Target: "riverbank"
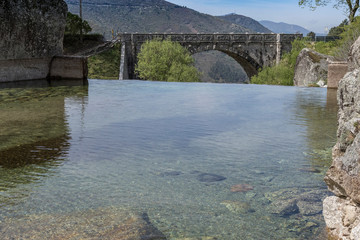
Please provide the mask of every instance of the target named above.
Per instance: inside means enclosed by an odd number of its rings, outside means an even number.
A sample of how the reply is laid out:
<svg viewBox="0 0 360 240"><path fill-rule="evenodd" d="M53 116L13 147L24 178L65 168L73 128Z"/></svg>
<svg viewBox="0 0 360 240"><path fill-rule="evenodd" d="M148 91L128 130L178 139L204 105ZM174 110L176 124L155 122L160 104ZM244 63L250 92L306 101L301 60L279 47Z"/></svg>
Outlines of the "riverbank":
<svg viewBox="0 0 360 240"><path fill-rule="evenodd" d="M325 199L323 205L323 213L327 226L329 232L329 236L333 239L354 240L360 239L360 164L358 160L360 157L360 114L359 116L360 108L360 66L359 62L360 50L360 38L352 45L350 53L348 65L350 66L350 70L340 82L338 90L337 98L339 106L338 121L337 142L332 151L333 163L327 172L324 180L327 184L330 191L336 195Z"/></svg>

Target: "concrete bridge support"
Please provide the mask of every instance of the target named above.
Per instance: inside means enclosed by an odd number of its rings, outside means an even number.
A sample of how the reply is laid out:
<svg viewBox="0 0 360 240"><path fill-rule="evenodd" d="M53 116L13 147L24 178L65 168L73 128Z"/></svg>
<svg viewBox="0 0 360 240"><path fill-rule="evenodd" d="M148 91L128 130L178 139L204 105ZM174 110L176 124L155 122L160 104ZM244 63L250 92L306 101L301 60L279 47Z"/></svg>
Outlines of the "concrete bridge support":
<svg viewBox="0 0 360 240"><path fill-rule="evenodd" d="M122 50L120 72L119 79L136 79L135 68L137 61L137 56L141 49L142 44L149 40L155 39L159 39L163 40L168 39L178 42L193 54L200 52L214 50L220 51L225 53L233 58L242 66L249 77L256 75L259 69L279 62L282 54L291 51L291 42L297 38L302 38L302 34L136 34L126 33L119 35L122 43Z"/></svg>

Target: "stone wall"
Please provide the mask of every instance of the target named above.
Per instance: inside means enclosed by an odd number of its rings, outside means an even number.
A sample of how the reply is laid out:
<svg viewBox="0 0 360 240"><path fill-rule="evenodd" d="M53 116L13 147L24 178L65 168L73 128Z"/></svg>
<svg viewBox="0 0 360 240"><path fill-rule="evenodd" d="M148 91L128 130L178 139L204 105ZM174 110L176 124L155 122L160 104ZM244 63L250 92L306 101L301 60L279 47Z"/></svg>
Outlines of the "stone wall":
<svg viewBox="0 0 360 240"><path fill-rule="evenodd" d="M63 48L63 37L66 23L67 5L63 0L0 0L0 60L36 58L44 58L62 54Z"/></svg>
<svg viewBox="0 0 360 240"><path fill-rule="evenodd" d="M333 149L333 162L325 177L325 181L330 189L335 195L325 199L323 205L323 213L325 220L331 239L356 240L360 239L360 133L360 71L358 62L359 60L357 56L360 56L360 37L351 49L349 65L353 67L353 71L346 74L339 84L337 96L339 108L338 121L337 142Z"/></svg>
<svg viewBox="0 0 360 240"><path fill-rule="evenodd" d="M328 88L337 89L340 81L348 71L348 63L345 61L340 61L342 62L336 61L338 62L332 61L331 60L328 64L328 68L327 83Z"/></svg>

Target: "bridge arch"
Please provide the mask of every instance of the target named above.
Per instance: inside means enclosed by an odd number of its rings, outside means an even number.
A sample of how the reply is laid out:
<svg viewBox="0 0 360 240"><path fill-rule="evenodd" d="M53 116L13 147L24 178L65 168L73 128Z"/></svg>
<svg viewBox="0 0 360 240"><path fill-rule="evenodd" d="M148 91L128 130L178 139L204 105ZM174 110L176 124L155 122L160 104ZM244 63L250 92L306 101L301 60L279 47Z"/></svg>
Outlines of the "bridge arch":
<svg viewBox="0 0 360 240"><path fill-rule="evenodd" d="M267 66L279 61L282 53L291 51L291 42L296 38L301 38L302 34L156 34L136 34L126 33L124 34L119 34L122 44L122 54L119 79L136 79L135 68L137 61L137 56L140 51L142 44L148 40L157 39L169 39L178 42L193 54L205 51L215 50L220 51L228 55L234 59L243 67L249 78L257 73L260 68Z"/></svg>
<svg viewBox="0 0 360 240"><path fill-rule="evenodd" d="M221 46L223 47L219 47L215 45L210 48L208 47L210 46L198 46L188 45L186 46L182 45L187 48L192 55L196 54L197 53L211 51L219 51L224 53L232 58L237 62L239 63L246 73L249 79L253 76L257 74L259 70L262 66L247 53L243 51L238 51L230 50Z"/></svg>

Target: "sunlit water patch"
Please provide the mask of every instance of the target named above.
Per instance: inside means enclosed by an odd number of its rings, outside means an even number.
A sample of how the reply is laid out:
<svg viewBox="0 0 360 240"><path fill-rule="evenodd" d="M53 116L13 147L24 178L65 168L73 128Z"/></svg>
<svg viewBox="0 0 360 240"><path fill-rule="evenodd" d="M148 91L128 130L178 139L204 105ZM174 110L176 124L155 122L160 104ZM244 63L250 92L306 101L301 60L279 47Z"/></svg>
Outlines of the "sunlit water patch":
<svg viewBox="0 0 360 240"><path fill-rule="evenodd" d="M331 147L335 144L336 122L336 95L326 89L226 84L175 83L133 81L107 81L91 80L88 87L68 87L0 89L1 100L0 105L0 230L3 238L26 236L40 239L51 236L70 236L95 237L100 235L115 236L109 229L127 229L113 223L121 218L132 223L126 227L143 229L142 234L149 234L155 239L262 239L321 239L324 223L321 213L321 200L329 194L322 179L331 162ZM74 224L78 218L77 228L67 229L68 224Z"/></svg>

